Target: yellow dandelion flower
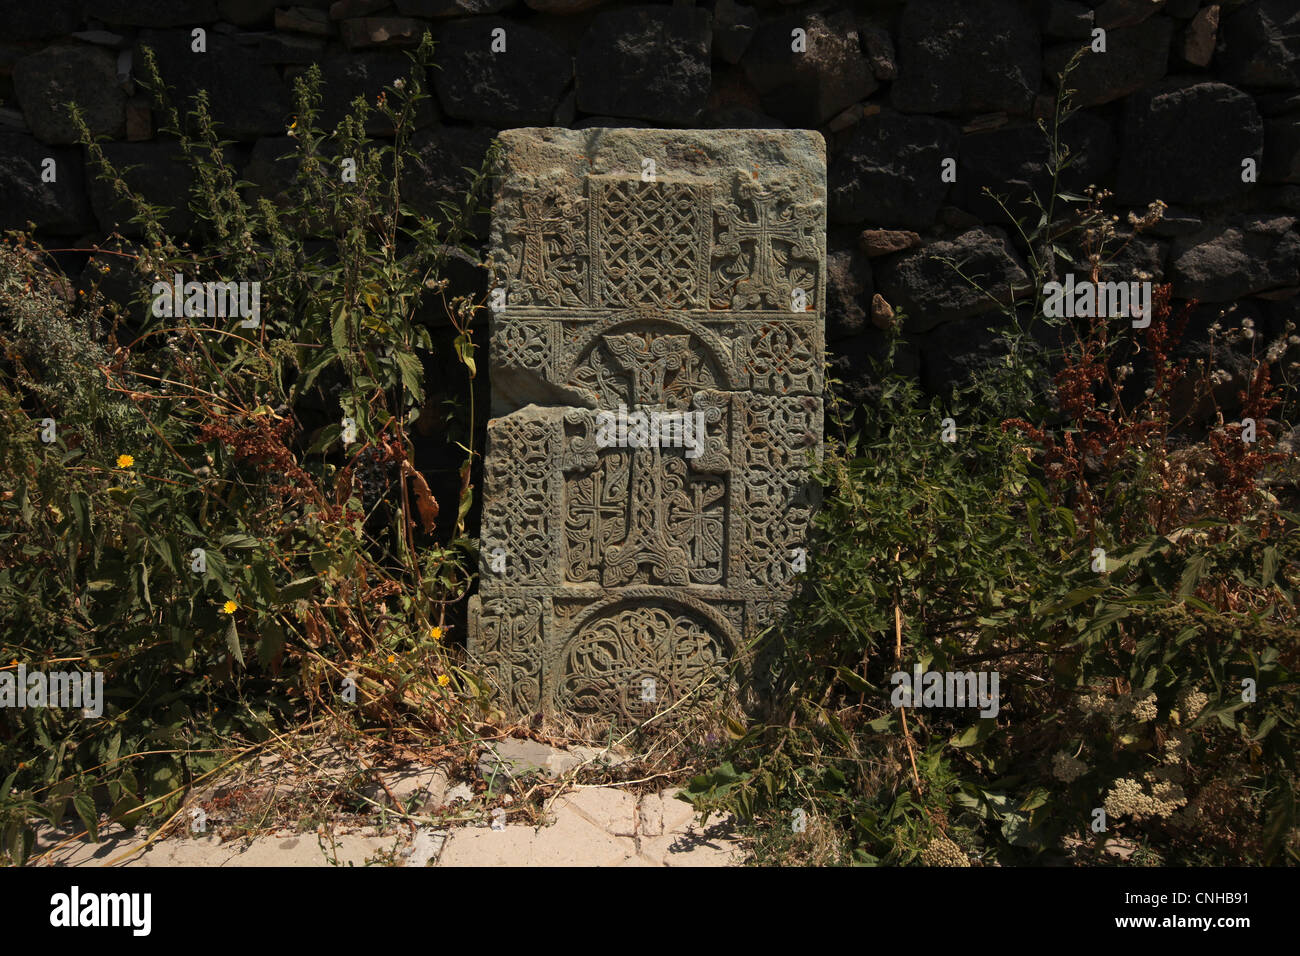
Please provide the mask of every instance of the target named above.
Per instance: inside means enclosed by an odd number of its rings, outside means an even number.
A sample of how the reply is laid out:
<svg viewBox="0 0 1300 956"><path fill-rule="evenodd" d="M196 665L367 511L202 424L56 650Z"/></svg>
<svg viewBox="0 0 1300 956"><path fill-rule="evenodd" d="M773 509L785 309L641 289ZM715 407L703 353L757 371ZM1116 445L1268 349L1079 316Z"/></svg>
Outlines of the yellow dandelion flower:
<svg viewBox="0 0 1300 956"><path fill-rule="evenodd" d="M396 659L395 656L390 654L387 658L387 662L391 664L392 663L394 663Z"/></svg>
<svg viewBox="0 0 1300 956"><path fill-rule="evenodd" d="M441 640L443 636L443 628L436 626L430 627L430 637L434 640Z"/></svg>
<svg viewBox="0 0 1300 956"><path fill-rule="evenodd" d="M228 615L233 615L238 607L237 603L232 600L227 600L222 607L222 613Z"/></svg>
<svg viewBox="0 0 1300 956"><path fill-rule="evenodd" d="M132 455L128 454L123 454L118 456L116 464L119 469L129 469L133 467L135 461Z"/></svg>
<svg viewBox="0 0 1300 956"><path fill-rule="evenodd" d="M438 677L437 681L439 685L445 687L450 683L450 678L445 674L443 674Z"/></svg>

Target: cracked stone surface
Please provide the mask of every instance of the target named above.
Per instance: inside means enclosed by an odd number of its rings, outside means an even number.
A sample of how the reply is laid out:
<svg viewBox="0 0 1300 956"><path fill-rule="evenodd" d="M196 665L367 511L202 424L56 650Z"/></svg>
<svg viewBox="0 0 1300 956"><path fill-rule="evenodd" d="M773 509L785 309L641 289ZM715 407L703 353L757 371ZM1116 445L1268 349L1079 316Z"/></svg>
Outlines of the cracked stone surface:
<svg viewBox="0 0 1300 956"><path fill-rule="evenodd" d="M824 341L826 185L825 144L816 132L776 130L531 129L506 130L492 228L494 304L490 355L493 397L485 463L481 587L471 605L469 648L515 712L561 711L622 724L644 720L716 678L749 638L779 615L792 589L815 497L806 468L821 444ZM676 422L654 440L648 422Z"/></svg>
<svg viewBox="0 0 1300 956"><path fill-rule="evenodd" d="M638 800L635 794L619 789L607 787L582 788L562 798L556 805L557 814L569 809L600 828L616 836L635 837L637 833L637 814Z"/></svg>

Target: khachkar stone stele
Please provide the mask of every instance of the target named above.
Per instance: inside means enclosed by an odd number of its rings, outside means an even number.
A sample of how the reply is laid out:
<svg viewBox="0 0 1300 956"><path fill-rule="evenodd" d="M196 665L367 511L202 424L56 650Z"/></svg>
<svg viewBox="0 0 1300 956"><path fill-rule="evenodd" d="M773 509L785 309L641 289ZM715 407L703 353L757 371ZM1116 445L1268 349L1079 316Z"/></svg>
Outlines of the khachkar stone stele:
<svg viewBox="0 0 1300 956"><path fill-rule="evenodd" d="M485 464L480 594L471 603L469 647L516 711L562 710L625 722L650 717L717 675L779 612L795 586L813 502L807 463L821 443L825 292L825 148L820 134L803 131L729 130L698 131L519 129L502 133L502 171L493 211L491 368L493 401Z"/></svg>

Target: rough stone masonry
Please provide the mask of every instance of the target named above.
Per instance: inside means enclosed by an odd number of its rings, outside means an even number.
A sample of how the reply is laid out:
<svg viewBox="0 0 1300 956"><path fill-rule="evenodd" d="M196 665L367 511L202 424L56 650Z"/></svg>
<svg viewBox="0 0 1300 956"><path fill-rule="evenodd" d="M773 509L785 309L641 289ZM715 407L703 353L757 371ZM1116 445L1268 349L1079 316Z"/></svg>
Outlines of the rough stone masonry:
<svg viewBox="0 0 1300 956"><path fill-rule="evenodd" d="M469 650L494 674L508 703L519 712L560 710L623 723L646 718L721 677L723 663L743 659L746 643L778 616L795 583L814 498L807 467L821 444L825 297L826 162L823 138L814 131L590 129L534 128L505 131L491 238L495 289L491 344L493 407L486 450L480 593L471 604ZM672 415L703 423L698 443L649 439L636 423ZM599 427L615 415L634 423L621 429Z"/></svg>

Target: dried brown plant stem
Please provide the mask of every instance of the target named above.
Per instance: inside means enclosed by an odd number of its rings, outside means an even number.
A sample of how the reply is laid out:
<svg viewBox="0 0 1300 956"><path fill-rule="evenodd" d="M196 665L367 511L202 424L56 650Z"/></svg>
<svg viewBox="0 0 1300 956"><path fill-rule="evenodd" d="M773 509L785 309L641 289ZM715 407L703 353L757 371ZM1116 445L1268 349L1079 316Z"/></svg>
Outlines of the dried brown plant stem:
<svg viewBox="0 0 1300 956"><path fill-rule="evenodd" d="M912 742L906 719L906 707L899 707L905 743L907 747L914 783L919 794L921 790L921 785ZM901 607L896 599L893 606L894 613L896 642L895 647L895 661L897 667L901 664L902 640L902 620ZM901 554L901 550L896 550L895 561L899 561Z"/></svg>

